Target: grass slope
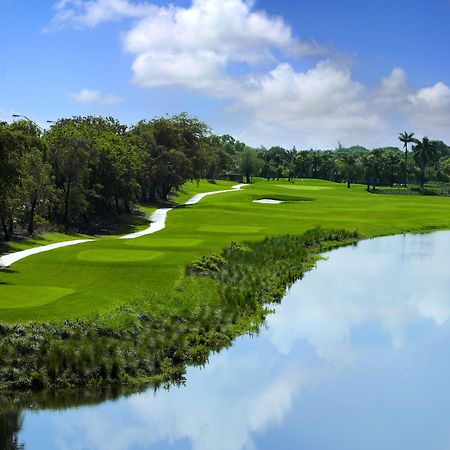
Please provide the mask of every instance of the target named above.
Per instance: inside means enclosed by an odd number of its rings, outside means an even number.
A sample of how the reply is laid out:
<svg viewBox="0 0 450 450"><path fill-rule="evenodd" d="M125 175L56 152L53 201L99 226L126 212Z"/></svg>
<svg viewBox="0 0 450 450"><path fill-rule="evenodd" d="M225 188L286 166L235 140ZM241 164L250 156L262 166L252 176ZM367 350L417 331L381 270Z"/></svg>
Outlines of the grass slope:
<svg viewBox="0 0 450 450"><path fill-rule="evenodd" d="M276 181L259 180L241 191L207 197L192 207L179 208L169 213L165 229L155 234L128 241L109 238L43 253L23 260L13 265L12 270L0 273L0 321L12 323L35 320L57 320L69 317L86 317L98 311L105 311L118 304L137 299L147 293L163 292L174 287L182 275L186 265L212 251L219 251L234 241L250 241L283 234L299 234L317 226L338 229L356 230L367 237L413 231L419 231L450 227L450 199L439 197L376 195L365 192L365 186L354 185L349 191L345 185L316 180ZM229 188L236 183L222 182L214 185L204 182L188 184L178 201L182 203L195 193ZM251 201L260 198L279 198L288 202L277 205L256 204ZM155 301L154 312L166 308L176 309L178 305L165 305Z"/></svg>

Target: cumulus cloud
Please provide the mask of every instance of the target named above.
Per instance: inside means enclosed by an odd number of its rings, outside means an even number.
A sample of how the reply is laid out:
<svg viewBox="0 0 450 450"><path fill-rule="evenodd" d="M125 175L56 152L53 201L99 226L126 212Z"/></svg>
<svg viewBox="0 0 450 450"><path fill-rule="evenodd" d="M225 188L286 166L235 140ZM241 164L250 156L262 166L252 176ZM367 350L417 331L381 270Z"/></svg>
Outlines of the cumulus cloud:
<svg viewBox="0 0 450 450"><path fill-rule="evenodd" d="M383 126L381 119L369 109L367 97L367 90L362 84L352 80L349 69L335 64L330 60L320 62L312 69L306 72L296 72L289 63L280 64L268 74L254 81L252 87L237 100L237 108L244 108L253 114L260 123L269 122L276 126L317 133L325 130L332 133L339 131L342 135L352 132L378 129Z"/></svg>
<svg viewBox="0 0 450 450"><path fill-rule="evenodd" d="M410 90L407 83L407 72L403 69L396 66L388 76L382 78L374 94L374 101L375 105L384 108L400 108L404 106L405 102L405 98L409 94Z"/></svg>
<svg viewBox="0 0 450 450"><path fill-rule="evenodd" d="M72 100L79 103L86 103L109 104L117 104L123 102L124 100L123 98L114 94L104 94L99 90L95 90L84 88L79 91L75 92L70 92L69 95Z"/></svg>
<svg viewBox="0 0 450 450"><path fill-rule="evenodd" d="M55 6L56 13L52 24L60 26L93 27L103 22L128 18L135 19L122 36L123 49L133 56L132 79L135 85L147 88L174 86L228 101L221 123L236 120L236 129L230 131L245 139L250 145L267 144L295 145L333 147L339 139L348 145L358 142L368 146L390 145L400 129L412 128L418 134L426 134L442 139L450 139L450 88L441 81L430 87L414 87L409 85L406 71L397 66L374 86L365 85L353 78L349 64L326 49L313 41L300 40L283 18L271 16L257 8L254 2L242 0L193 0L189 6L159 6L148 1L114 0L59 0ZM121 100L115 96L105 96L99 91L84 90L71 96L74 100L83 102L116 103ZM313 68L301 71L295 68L299 59ZM312 55L323 60L317 63L304 58Z"/></svg>
<svg viewBox="0 0 450 450"><path fill-rule="evenodd" d="M415 88L409 85L407 78L407 74L402 68L394 68L390 75L381 79L381 82L373 94L373 109L378 111L379 114L396 114L405 125L415 129L422 134L434 134L441 138L450 137L450 87L441 81L432 86L421 88Z"/></svg>
<svg viewBox="0 0 450 450"><path fill-rule="evenodd" d="M290 27L279 17L270 17L262 11L254 11L251 3L240 0L194 0L189 8L169 6L159 8L136 23L124 36L124 49L136 56L133 66L134 81L139 85L150 87L165 85L178 85L191 89L201 90L213 95L225 96L235 92L237 80L232 74L234 65L239 64L249 67L263 63L276 61L276 55L280 52L286 55L304 55L323 51L317 44L303 42L294 36Z"/></svg>

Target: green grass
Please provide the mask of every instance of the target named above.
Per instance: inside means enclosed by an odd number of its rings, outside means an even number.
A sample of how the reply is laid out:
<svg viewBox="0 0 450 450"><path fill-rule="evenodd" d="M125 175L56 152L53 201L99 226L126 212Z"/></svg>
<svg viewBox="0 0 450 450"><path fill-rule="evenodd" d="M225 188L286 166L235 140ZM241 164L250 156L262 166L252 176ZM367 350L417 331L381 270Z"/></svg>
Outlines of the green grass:
<svg viewBox="0 0 450 450"><path fill-rule="evenodd" d="M187 201L194 195L200 193L231 189L231 187L239 183L229 181L217 180L213 183L205 180L201 180L199 181L194 181L188 182L183 186L181 190L174 195L170 200L176 204L181 205Z"/></svg>
<svg viewBox="0 0 450 450"><path fill-rule="evenodd" d="M283 234L299 234L318 226L335 229L358 230L363 236L368 237L406 232L450 228L450 198L392 195L374 195L366 192L363 185L354 185L348 190L345 185L315 180L277 181L268 182L261 179L241 191L205 197L199 204L169 212L165 230L130 241L109 238L39 254L15 263L10 271L0 273L0 321L8 322L60 320L69 317L86 317L98 311L106 312L116 305L126 303L140 298L147 293L172 291L182 276L185 266L212 251L217 252L229 245L231 241L252 241ZM215 185L204 181L200 183L189 183L174 201L183 203L195 193L230 188L235 182L219 182ZM293 200L306 198L313 201L293 201L276 205L257 204L251 201L256 198L288 198ZM174 303L167 305L161 303L162 293L152 306L153 310L176 313L181 306Z"/></svg>
<svg viewBox="0 0 450 450"><path fill-rule="evenodd" d="M21 238L7 242L0 242L0 255L8 253L16 252L42 246L73 240L84 239L88 239L93 237L93 235L74 233L47 232L45 233L38 233L34 235ZM105 237L116 237L123 234L133 233L148 228L148 221L150 216L157 208L156 206L140 204L137 208L141 215L124 215L116 218L115 222L111 230L107 231L111 233L106 236L95 235L96 238Z"/></svg>
<svg viewBox="0 0 450 450"><path fill-rule="evenodd" d="M49 232L47 233L39 234L14 241L11 241L7 243L2 243L2 247L0 249L0 254L21 251L40 246L43 246L66 241L81 239L87 239L92 237L84 234L67 234L56 232Z"/></svg>

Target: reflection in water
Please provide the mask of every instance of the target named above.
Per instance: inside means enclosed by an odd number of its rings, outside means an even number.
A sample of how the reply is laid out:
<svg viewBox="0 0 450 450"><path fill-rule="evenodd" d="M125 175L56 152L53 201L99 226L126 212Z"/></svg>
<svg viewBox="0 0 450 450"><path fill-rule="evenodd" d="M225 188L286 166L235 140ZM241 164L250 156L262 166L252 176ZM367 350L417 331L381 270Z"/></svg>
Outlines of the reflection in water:
<svg viewBox="0 0 450 450"><path fill-rule="evenodd" d="M284 448L344 449L353 448L376 449L449 449L450 389L445 389L450 378L450 361L448 357L450 301L450 282L448 278L450 233L442 232L426 235L388 237L363 242L359 245L334 251L300 282L293 287L274 315L269 317L267 329L257 338L243 337L230 349L214 355L204 370L192 368L187 373L187 386L154 393L148 392L93 407L57 412L27 413L21 438L32 448L91 449L162 449L227 450Z"/></svg>
<svg viewBox="0 0 450 450"><path fill-rule="evenodd" d="M9 411L2 412L0 414L0 450L19 450L24 448L24 445L19 443L18 435L22 427L22 414L17 412Z"/></svg>

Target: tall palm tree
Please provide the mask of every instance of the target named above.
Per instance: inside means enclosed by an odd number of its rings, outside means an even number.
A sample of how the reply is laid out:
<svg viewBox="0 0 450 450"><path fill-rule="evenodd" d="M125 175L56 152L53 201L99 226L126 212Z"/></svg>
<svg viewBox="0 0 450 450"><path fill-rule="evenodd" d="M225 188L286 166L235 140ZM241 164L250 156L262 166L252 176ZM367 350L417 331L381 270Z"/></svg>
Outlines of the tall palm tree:
<svg viewBox="0 0 450 450"><path fill-rule="evenodd" d="M434 161L439 157L439 153L436 145L432 142L426 137L425 137L420 141L416 139L413 141L417 144L413 148L413 158L417 165L420 169L420 188L423 189L425 180L425 169L427 164Z"/></svg>
<svg viewBox="0 0 450 450"><path fill-rule="evenodd" d="M409 133L405 131L405 132L399 134L398 138L402 143L403 141L403 147L405 150L405 159L404 186L407 187L407 169L408 149L408 143L410 143L415 142L414 137L414 133Z"/></svg>
<svg viewBox="0 0 450 450"><path fill-rule="evenodd" d="M376 159L375 155L371 153L368 153L361 156L360 161L362 165L364 172L365 177L367 186L366 191L370 192L371 190L371 181L375 179L375 175L374 175L376 163ZM373 183L375 184L375 180Z"/></svg>

